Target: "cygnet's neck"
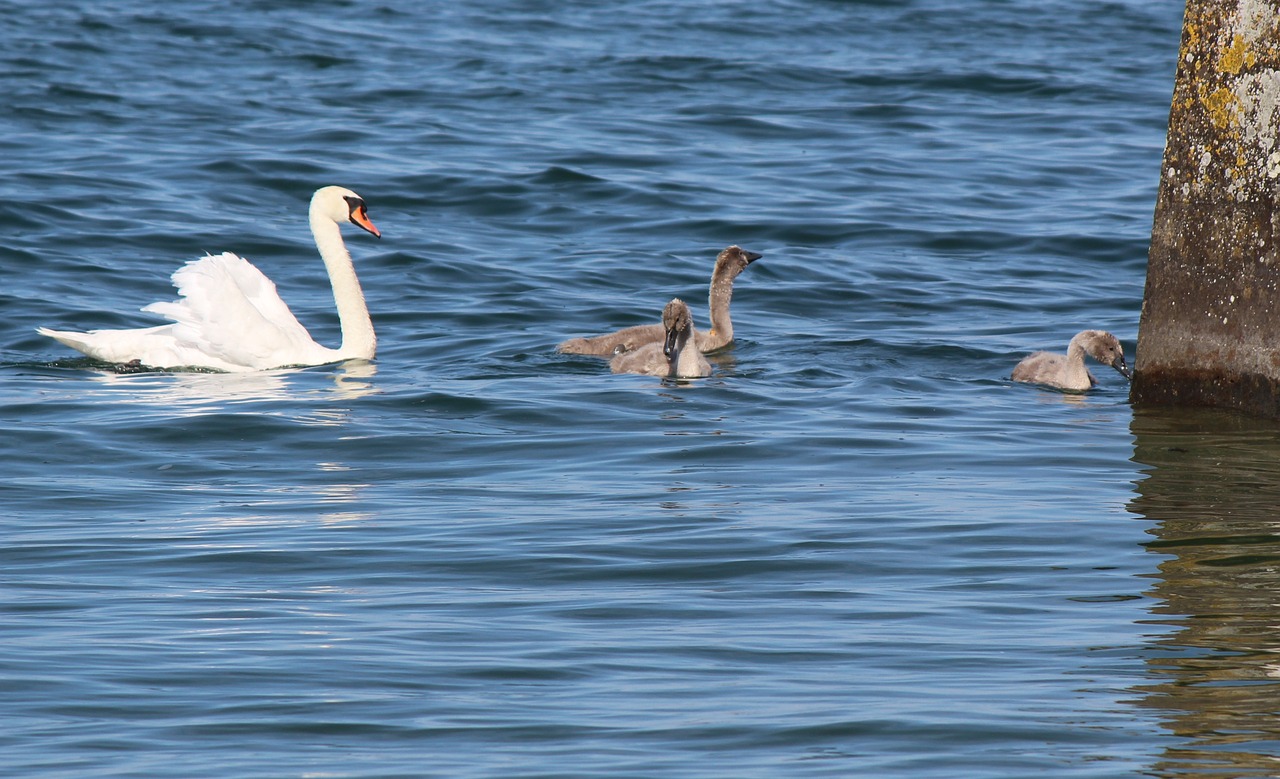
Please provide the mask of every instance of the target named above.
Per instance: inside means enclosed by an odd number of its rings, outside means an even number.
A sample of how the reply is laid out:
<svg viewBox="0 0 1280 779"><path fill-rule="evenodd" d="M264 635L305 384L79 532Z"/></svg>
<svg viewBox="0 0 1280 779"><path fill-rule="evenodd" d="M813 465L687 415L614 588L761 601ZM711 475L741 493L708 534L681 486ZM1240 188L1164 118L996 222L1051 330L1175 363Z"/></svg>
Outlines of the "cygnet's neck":
<svg viewBox="0 0 1280 779"><path fill-rule="evenodd" d="M1085 338L1084 334L1080 334L1072 338L1069 344L1066 357L1062 369L1062 381L1064 386L1087 386L1091 384L1090 375L1084 363L1085 349L1083 342Z"/></svg>
<svg viewBox="0 0 1280 779"><path fill-rule="evenodd" d="M326 267L330 279L341 328L342 341L338 350L340 359L357 359L372 360L376 351L376 338L366 302L350 256L343 241L339 225L319 211L313 201L309 216L310 225L317 247Z"/></svg>
<svg viewBox="0 0 1280 779"><path fill-rule="evenodd" d="M698 374L700 352L690 344L692 331L691 327L677 334L673 352L668 361L671 376L694 376Z"/></svg>
<svg viewBox="0 0 1280 779"><path fill-rule="evenodd" d="M716 343L726 344L733 340L733 328L729 312L734 282L737 272L729 268L717 268L711 280L709 291L709 315L711 327L710 334L714 335Z"/></svg>

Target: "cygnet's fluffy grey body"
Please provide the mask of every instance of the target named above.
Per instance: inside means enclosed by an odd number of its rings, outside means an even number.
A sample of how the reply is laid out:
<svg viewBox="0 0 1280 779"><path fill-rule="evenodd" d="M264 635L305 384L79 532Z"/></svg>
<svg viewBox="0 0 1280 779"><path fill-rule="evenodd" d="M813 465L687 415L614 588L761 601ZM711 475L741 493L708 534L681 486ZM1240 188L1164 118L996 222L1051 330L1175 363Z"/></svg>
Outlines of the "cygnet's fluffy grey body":
<svg viewBox="0 0 1280 779"><path fill-rule="evenodd" d="M1122 345L1114 335L1100 330L1084 330L1072 338L1065 355L1041 351L1027 356L1014 368L1011 377L1015 381L1040 384L1067 390L1085 391L1097 384L1097 380L1084 366L1084 358L1086 354L1103 364L1111 366L1127 379L1131 374L1125 360Z"/></svg>
<svg viewBox="0 0 1280 779"><path fill-rule="evenodd" d="M691 313L687 305L679 299L672 299L663 310L662 323L664 338L659 342L649 342L632 351L619 353L611 359L610 366L613 373L633 373L672 378L692 378L709 376L712 368L702 353L692 342L694 330Z"/></svg>
<svg viewBox="0 0 1280 779"><path fill-rule="evenodd" d="M711 330L704 332L694 330L695 345L701 352L713 352L728 346L733 341L733 328L729 313L734 280L751 262L763 256L732 245L719 252L714 266L709 291L709 307ZM616 354L638 350L643 344L663 342L666 334L664 327L659 324L634 326L601 336L572 338L558 345L557 351L568 353L610 357Z"/></svg>

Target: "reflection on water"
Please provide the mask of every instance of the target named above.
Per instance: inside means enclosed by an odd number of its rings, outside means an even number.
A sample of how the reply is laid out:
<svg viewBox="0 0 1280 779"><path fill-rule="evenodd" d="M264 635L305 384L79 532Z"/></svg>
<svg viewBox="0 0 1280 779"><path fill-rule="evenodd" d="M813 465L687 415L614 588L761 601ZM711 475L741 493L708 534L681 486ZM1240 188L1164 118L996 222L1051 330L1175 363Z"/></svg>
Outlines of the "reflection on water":
<svg viewBox="0 0 1280 779"><path fill-rule="evenodd" d="M374 393L375 389L372 380L376 373L376 365L368 361L353 360L342 363L334 367L332 375L335 386L335 394L342 399L357 399Z"/></svg>
<svg viewBox="0 0 1280 779"><path fill-rule="evenodd" d="M1168 749L1155 767L1157 775L1187 777L1280 776L1280 581L1280 424L1218 411L1152 408L1135 410L1131 429L1136 438L1135 461L1147 467L1148 478L1138 484L1130 509L1153 521L1148 549L1166 556L1151 594L1159 600L1153 611L1159 622L1177 630L1152 642L1147 659L1155 682L1141 689L1141 704L1161 711L1164 725L1179 739L1179 747Z"/></svg>
<svg viewBox="0 0 1280 779"><path fill-rule="evenodd" d="M311 369L231 373L154 372L126 374L108 372L92 374L97 394L112 406L161 407L158 417L152 408L137 408L139 419L198 438L208 432L229 434L229 441L238 438L237 432L261 428L267 418L302 427L347 427L351 423L356 400L376 393L374 364L362 360ZM277 463L263 461L270 474L261 476L252 469L233 469L223 478L185 480L180 474L166 477L168 489L200 495L188 517L201 517L212 528L275 526L283 524L347 524L369 520L371 514L363 506L369 483L357 477L352 466L329 459L312 461L309 452L289 461L290 478L282 481ZM95 394L84 392L81 382L67 382L67 391L82 400ZM222 452L215 457L219 462L238 461L239 455ZM178 452L172 456L182 460L187 441L175 438ZM168 471L173 464L161 465L156 471ZM227 451L246 452L235 444Z"/></svg>
<svg viewBox="0 0 1280 779"><path fill-rule="evenodd" d="M342 463L325 461L314 463L314 470L302 469L296 484L263 487L251 481L236 481L230 484L191 483L174 487L177 491L213 495L228 491L235 499L215 502L216 510L210 512L208 499L192 505L194 514L199 516L209 529L222 529L238 527L279 527L283 525L309 526L318 523L328 526L365 522L373 518L373 513L366 508L366 493L373 485L354 479L354 468Z"/></svg>
<svg viewBox="0 0 1280 779"><path fill-rule="evenodd" d="M326 399L353 400L375 393L376 364L365 361L351 361L332 366L322 366L314 371L282 370L235 373L171 372L118 373L114 372L97 372L92 375L104 394L110 394L112 402L156 404L170 407L175 415L190 417L225 411L233 405L271 401L292 400L308 394L317 394ZM328 409L319 411L300 421L321 425L342 424L347 416L344 410ZM328 372L333 386L301 381L317 371Z"/></svg>
<svg viewBox="0 0 1280 779"><path fill-rule="evenodd" d="M373 518L372 512L360 509L362 502L362 494L372 486L368 483L340 482L334 481L316 489L316 495L325 508L319 517L320 522L329 525L362 522ZM335 479L354 470L349 466L334 462L322 462L317 464L317 469L324 473L333 474Z"/></svg>

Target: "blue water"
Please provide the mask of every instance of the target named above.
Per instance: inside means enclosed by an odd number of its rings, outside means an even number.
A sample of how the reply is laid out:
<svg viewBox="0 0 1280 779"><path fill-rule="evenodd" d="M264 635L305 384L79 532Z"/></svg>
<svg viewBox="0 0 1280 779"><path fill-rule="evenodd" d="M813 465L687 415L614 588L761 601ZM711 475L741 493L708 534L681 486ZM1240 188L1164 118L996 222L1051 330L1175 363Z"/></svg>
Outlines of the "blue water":
<svg viewBox="0 0 1280 779"><path fill-rule="evenodd" d="M1113 330L1132 355L1181 21L1178 3L1081 0L578 4L357 2L174 4L117 1L12 5L1 17L0 304L6 314L0 349L0 766L20 777L988 777L1273 776L1280 742L1277 718L1280 426L1227 414L1130 407L1123 377L1098 365L1099 388L1080 396L1011 384L1007 373L1028 350L1057 349L1085 326ZM378 361L251 375L116 373L33 333L35 327L110 328L155 324L139 307L174 297L168 274L204 252L236 251L259 265L320 343L338 344L337 318L304 218L310 192L331 183L359 191L384 238L347 233L379 335ZM609 373L603 360L555 353L560 339L654 321L672 295L689 300L700 323L714 253L732 242L765 255L739 278L732 310L738 338L708 379L680 384Z"/></svg>

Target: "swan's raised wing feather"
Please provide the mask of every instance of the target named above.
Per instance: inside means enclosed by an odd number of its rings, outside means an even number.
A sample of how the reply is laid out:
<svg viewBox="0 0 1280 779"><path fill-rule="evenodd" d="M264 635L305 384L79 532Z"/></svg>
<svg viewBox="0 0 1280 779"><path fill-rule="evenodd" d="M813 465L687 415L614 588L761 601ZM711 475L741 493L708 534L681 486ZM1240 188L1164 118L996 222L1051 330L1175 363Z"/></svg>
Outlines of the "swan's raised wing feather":
<svg viewBox="0 0 1280 779"><path fill-rule="evenodd" d="M218 255L211 255L188 263L173 274L172 279L181 297L178 301L153 303L142 310L157 314L176 322L173 333L179 343L234 364L264 369L299 363L299 357L320 348L281 299L272 281L245 259L229 252Z"/></svg>

